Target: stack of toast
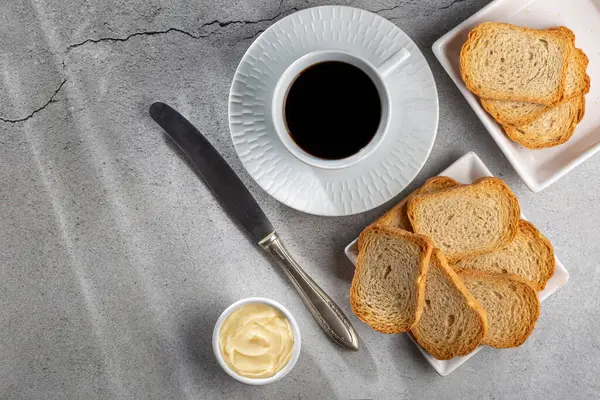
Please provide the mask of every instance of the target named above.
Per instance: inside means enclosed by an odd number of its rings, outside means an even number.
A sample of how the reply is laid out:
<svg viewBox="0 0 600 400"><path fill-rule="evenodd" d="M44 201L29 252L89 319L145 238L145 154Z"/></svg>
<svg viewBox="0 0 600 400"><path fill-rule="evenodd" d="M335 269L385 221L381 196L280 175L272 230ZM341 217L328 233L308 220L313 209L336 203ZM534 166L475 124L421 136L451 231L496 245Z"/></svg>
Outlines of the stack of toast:
<svg viewBox="0 0 600 400"><path fill-rule="evenodd" d="M531 333L539 316L540 308L537 292L543 289L554 272L555 260L552 244L530 223L520 219L520 207L516 197L501 179L484 178L465 186L447 177L434 177L365 229L360 235L358 245L359 252L350 298L353 312L375 330L386 333L411 332L418 343L436 358L444 360L469 354L481 343L497 348L506 348L520 346Z"/></svg>
<svg viewBox="0 0 600 400"><path fill-rule="evenodd" d="M487 22L479 25L470 32L460 54L461 75L468 89L479 97L483 107L503 128L509 138L527 148L538 149L560 145L568 141L574 133L577 124L582 120L585 110L585 95L590 91L590 79L587 73L588 59L583 51L575 47L575 36L572 31L563 26L542 30L525 28L503 23Z"/></svg>

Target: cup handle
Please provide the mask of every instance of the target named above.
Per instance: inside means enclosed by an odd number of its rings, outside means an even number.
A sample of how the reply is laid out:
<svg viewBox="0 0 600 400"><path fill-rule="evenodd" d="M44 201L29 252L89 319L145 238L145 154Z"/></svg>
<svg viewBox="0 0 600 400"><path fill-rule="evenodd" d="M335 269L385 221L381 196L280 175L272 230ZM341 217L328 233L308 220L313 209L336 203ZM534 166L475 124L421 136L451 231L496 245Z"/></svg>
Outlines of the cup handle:
<svg viewBox="0 0 600 400"><path fill-rule="evenodd" d="M400 49L400 50L393 54L377 66L378 70L383 77L385 77L391 73L395 69L410 57L410 52L404 48Z"/></svg>

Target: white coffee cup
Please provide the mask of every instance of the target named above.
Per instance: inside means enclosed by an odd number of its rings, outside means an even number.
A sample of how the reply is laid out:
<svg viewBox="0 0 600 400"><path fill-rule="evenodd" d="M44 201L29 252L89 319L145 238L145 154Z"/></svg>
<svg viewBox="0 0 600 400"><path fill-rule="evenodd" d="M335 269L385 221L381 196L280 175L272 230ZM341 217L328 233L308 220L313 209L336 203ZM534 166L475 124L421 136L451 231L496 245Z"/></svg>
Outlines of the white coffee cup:
<svg viewBox="0 0 600 400"><path fill-rule="evenodd" d="M403 47L376 67L367 60L359 56L340 50L324 50L311 52L298 59L287 68L276 85L272 102L272 113L274 127L278 136L287 150L299 160L314 167L326 169L339 169L351 166L364 159L374 152L388 132L391 111L390 107L391 101L386 78L392 71L410 57L410 52ZM378 92L381 103L381 117L378 129L370 142L358 152L346 158L334 160L319 158L308 153L296 144L288 131L284 117L284 110L286 98L289 89L297 77L307 68L316 64L329 61L337 61L350 64L362 70L373 82Z"/></svg>

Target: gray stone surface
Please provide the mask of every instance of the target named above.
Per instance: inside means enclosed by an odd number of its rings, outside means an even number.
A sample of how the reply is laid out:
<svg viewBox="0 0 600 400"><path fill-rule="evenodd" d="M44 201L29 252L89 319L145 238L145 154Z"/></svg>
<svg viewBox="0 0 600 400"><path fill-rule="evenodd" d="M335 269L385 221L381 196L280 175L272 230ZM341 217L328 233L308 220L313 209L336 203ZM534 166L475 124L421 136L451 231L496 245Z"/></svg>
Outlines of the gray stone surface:
<svg viewBox="0 0 600 400"><path fill-rule="evenodd" d="M547 234L571 275L569 284L543 304L541 317L531 338L519 349L500 351L485 349L449 377L439 377L404 335L388 336L376 333L351 316L362 341L361 352L351 354L336 347L322 334L286 279L237 229L146 113L150 103L161 99L177 108L205 133L249 187L305 269L351 315L347 294L353 270L342 249L370 221L393 203L357 216L332 219L301 214L277 202L254 184L235 154L229 138L226 112L228 90L235 68L252 39L276 19L319 2L290 0L184 1L161 2L140 0L86 1L14 0L0 4L0 284L0 397L6 399L79 398L160 399L263 398L598 399L600 366L600 271L596 265L600 257L600 159L597 155L542 193L534 194L525 187L429 50L433 41L486 4L487 0L357 1L348 4L378 12L405 30L427 55L438 85L441 108L439 134L430 158L410 190L466 152L474 149L494 173L505 179L518 195L525 213ZM266 387L247 387L232 380L217 367L210 345L211 330L220 312L234 300L253 295L269 297L286 304L300 322L304 343L298 364L286 379Z"/></svg>

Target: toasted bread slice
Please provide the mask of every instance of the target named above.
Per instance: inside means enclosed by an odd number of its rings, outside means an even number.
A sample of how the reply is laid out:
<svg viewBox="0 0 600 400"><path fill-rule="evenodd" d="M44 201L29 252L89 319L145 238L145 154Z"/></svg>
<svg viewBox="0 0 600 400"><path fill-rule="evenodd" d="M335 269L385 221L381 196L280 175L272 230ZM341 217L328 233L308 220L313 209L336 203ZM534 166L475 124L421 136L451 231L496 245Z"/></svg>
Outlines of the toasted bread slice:
<svg viewBox="0 0 600 400"><path fill-rule="evenodd" d="M503 23L486 22L479 25L469 33L468 39L462 47L460 56L461 74L468 89L482 98L531 102L552 106L560 101L565 89L568 63L572 47L571 39L564 33L558 30L540 30L525 28Z"/></svg>
<svg viewBox="0 0 600 400"><path fill-rule="evenodd" d="M422 187L417 189L411 193L399 203L375 221L375 224L382 224L397 227L412 232L412 227L406 213L406 206L409 200L414 196L418 194L423 194L441 190L458 185L458 182L451 178L443 176L435 176L427 180Z"/></svg>
<svg viewBox="0 0 600 400"><path fill-rule="evenodd" d="M516 127L510 126L502 126L509 138L525 147L532 149L538 149L556 146L564 143L568 141L574 133L576 126L581 120L585 112L585 96L580 96L562 103L555 107L550 108L534 121L526 125Z"/></svg>
<svg viewBox="0 0 600 400"><path fill-rule="evenodd" d="M406 214L406 206L409 200L419 192L420 188L412 192L392 208L385 213L376 220L375 220L374 224L378 224L391 226L399 228L407 231L412 232L412 228Z"/></svg>
<svg viewBox="0 0 600 400"><path fill-rule="evenodd" d="M585 53L580 49L574 47L569 63L565 92L560 101L563 101L587 94L591 87L591 80L587 72L587 68L589 64L589 60Z"/></svg>
<svg viewBox="0 0 600 400"><path fill-rule="evenodd" d="M487 318L484 310L469 292L456 273L449 267L445 258L440 250L436 248L432 253L426 279L424 311L417 325L410 330L418 343L437 359L446 360L459 356L467 355L479 345L487 332Z"/></svg>
<svg viewBox="0 0 600 400"><path fill-rule="evenodd" d="M496 121L502 125L511 126L517 126L527 124L535 120L549 108L544 105L536 103L520 101L512 101L485 99L481 98L480 101L483 107Z"/></svg>
<svg viewBox="0 0 600 400"><path fill-rule="evenodd" d="M443 190L460 185L457 181L449 177L445 176L434 176L425 181L422 187L419 189L417 194L426 194L435 192Z"/></svg>
<svg viewBox="0 0 600 400"><path fill-rule="evenodd" d="M575 36L574 32L570 29L564 26L558 26L554 27L548 28L548 30L553 31L558 31L562 33L570 40L571 44L575 45Z"/></svg>
<svg viewBox="0 0 600 400"><path fill-rule="evenodd" d="M563 26L552 28L549 29L560 31L569 38L573 47L572 54L569 60L569 65L567 71L567 79L565 87L565 91L561 99L561 102L567 100L583 95L587 94L591 87L591 80L586 71L589 64L589 60L586 54L581 49L575 48L575 35L571 30Z"/></svg>
<svg viewBox="0 0 600 400"><path fill-rule="evenodd" d="M490 273L511 274L517 275L528 281L536 290L541 291L554 273L555 267L555 258L552 244L529 221L520 220L517 234L514 240L504 249L485 254L463 258L452 266L455 270L473 270Z"/></svg>
<svg viewBox="0 0 600 400"><path fill-rule="evenodd" d="M481 103L485 110L493 116L496 121L503 125L514 126L519 126L531 123L546 111L548 107L536 103L516 101L509 101L486 99L481 99ZM561 101L565 101L587 94L590 89L590 78L586 71L589 61L586 55L579 49L573 49L568 66L565 92L561 98Z"/></svg>
<svg viewBox="0 0 600 400"><path fill-rule="evenodd" d="M458 274L469 291L486 311L488 320L488 330L484 338L483 343L496 348L507 348L520 346L527 339L534 328L540 312L540 304L535 289L520 277L513 275L490 274L473 271L463 271Z"/></svg>
<svg viewBox="0 0 600 400"><path fill-rule="evenodd" d="M350 301L352 309L356 316L375 330L385 333L397 333L407 331L417 323L423 311L425 284L426 275L433 244L429 238L392 227L381 225L370 225L361 233L358 258L350 292Z"/></svg>
<svg viewBox="0 0 600 400"><path fill-rule="evenodd" d="M470 185L460 186L432 193L414 196L408 203L407 213L412 226L415 232L426 235L434 241L436 247L440 248L452 263L464 257L486 253L506 247L514 238L518 229L520 210L517 198L503 181L497 178L483 178Z"/></svg>

